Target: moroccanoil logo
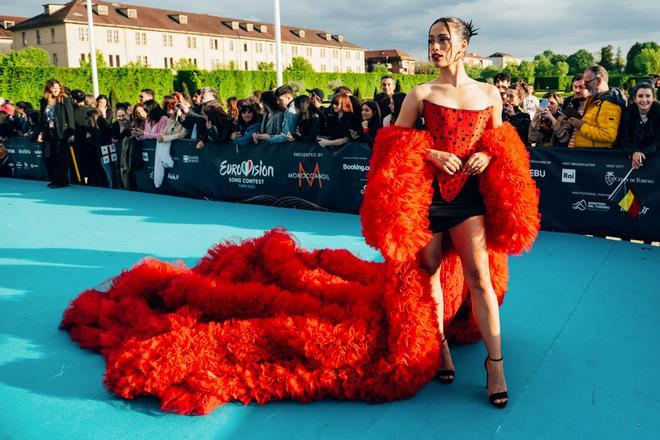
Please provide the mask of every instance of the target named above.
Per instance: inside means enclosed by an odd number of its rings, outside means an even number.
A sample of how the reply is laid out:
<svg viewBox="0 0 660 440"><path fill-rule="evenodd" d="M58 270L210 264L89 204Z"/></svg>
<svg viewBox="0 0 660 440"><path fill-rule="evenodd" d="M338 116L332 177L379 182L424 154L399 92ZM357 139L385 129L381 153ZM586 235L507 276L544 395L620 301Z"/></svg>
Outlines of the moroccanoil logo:
<svg viewBox="0 0 660 440"><path fill-rule="evenodd" d="M251 160L244 161L239 164L235 163L231 163L225 160L221 162L219 172L223 176L235 176L258 177L274 177L274 167L265 165L261 160L256 164Z"/></svg>
<svg viewBox="0 0 660 440"><path fill-rule="evenodd" d="M314 185L314 181L318 182L319 188L323 188L323 181L329 181L331 177L327 174L321 173L320 167L317 161L312 171L308 172L303 166L302 162L299 162L299 168L297 173L293 172L288 174L288 178L293 179L298 179L298 187L301 188L303 184L303 179L311 189Z"/></svg>

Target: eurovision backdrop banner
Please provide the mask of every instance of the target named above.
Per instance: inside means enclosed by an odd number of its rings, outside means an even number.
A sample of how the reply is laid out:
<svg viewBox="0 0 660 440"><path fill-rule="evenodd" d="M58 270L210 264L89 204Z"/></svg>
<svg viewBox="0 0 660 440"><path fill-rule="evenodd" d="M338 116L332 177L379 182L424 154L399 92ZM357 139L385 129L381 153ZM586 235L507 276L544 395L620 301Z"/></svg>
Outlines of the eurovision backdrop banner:
<svg viewBox="0 0 660 440"><path fill-rule="evenodd" d="M631 169L631 159L621 151L607 150L552 148L530 148L531 162L530 171L540 190L540 210L542 214L542 228L546 230L618 237L625 239L636 239L648 241L660 241L660 159L657 154L649 154L642 168L632 171L622 187L626 187L632 191L639 207L638 215L634 217L621 206L607 199L622 181Z"/></svg>
<svg viewBox="0 0 660 440"><path fill-rule="evenodd" d="M198 151L192 141L182 140L173 143L170 150L175 166L167 170L163 184L158 190L153 183L155 141L144 141L142 148L143 167L136 172L136 190L189 197L263 204L284 207L358 213L364 191L371 150L366 144L350 143L333 152L316 144L289 143L283 144L260 144L241 147L232 144L218 145L210 143ZM635 216L618 204L607 200L631 169L631 159L621 151L597 149L533 148L531 152L531 174L540 189L540 208L544 230L617 237L660 242L660 156L649 154L643 168L632 171L625 184L627 201L639 211ZM40 145L26 139L12 138L5 142L9 156L1 171L3 176L43 180L47 177L43 164ZM630 200L629 189L635 200Z"/></svg>
<svg viewBox="0 0 660 440"><path fill-rule="evenodd" d="M207 144L202 150L196 149L194 141L174 141L170 150L174 163L173 168L168 169L162 186L156 190L153 183L153 169L155 150L155 141L143 141L142 156L146 166L136 172L136 184L139 191L154 192L209 199L264 204L282 207L314 209L358 213L365 187L371 149L365 144L350 143L333 152L316 144L293 143L279 144L260 144L244 146Z"/></svg>
<svg viewBox="0 0 660 440"><path fill-rule="evenodd" d="M0 161L0 176L36 180L47 180L47 175L42 156L42 150L41 145L30 140L30 138L10 138L3 142L8 152L6 162Z"/></svg>

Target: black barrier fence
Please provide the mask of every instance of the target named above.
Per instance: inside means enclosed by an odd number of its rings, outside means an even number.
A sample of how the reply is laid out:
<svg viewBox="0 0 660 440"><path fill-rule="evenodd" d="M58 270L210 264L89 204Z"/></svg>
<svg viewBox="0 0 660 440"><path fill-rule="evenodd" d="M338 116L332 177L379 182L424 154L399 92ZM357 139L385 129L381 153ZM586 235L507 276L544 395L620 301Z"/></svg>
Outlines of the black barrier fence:
<svg viewBox="0 0 660 440"><path fill-rule="evenodd" d="M163 184L158 190L153 184L155 141L144 141L142 147L143 167L135 173L137 190L141 191L197 198L265 204L284 207L327 210L350 213L358 213L365 186L371 151L366 144L351 143L334 152L315 144L290 143L273 145L262 144L239 147L231 144L223 145L208 144L199 151L192 141L175 141L170 149L175 166L167 170ZM632 172L627 183L640 204L640 215L634 218L614 204L608 203L607 198L630 170L631 162L628 156L617 150L549 148L531 148L531 176L536 180L541 196L542 229L548 230L653 241L660 241L660 162L656 155L650 155L641 169ZM25 139L11 139L5 142L10 157L3 168L3 176L42 180L46 178L40 146Z"/></svg>

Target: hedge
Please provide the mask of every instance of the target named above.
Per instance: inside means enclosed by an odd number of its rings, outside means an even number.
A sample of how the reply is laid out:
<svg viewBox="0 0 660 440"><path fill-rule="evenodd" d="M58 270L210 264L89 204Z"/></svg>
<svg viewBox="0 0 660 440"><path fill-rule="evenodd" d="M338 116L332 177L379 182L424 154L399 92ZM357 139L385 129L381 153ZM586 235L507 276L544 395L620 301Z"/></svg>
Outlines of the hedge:
<svg viewBox="0 0 660 440"><path fill-rule="evenodd" d="M199 70L182 70L175 73L168 69L154 69L126 67L122 68L99 68L99 83L100 93L109 95L113 88L120 101L136 102L141 88L153 88L157 95L162 97L174 90L182 91L184 82L190 92L204 85L211 86L217 89L222 100L232 96L243 97L251 95L254 90L268 90L275 84L276 72L256 71L222 70L207 71ZM50 78L56 78L69 88L88 91L92 89L90 68L62 68L50 66L38 68L22 68L14 67L0 68L0 95L15 101L27 101L37 105L41 96L45 82ZM301 89L319 88L328 95L332 92L327 85L333 81L338 81L355 91L359 90L363 98L371 98L375 92L380 91L380 73L330 73L308 72L284 72L284 82L289 83L295 82ZM572 76L536 77L534 83L537 91L570 91ZM428 74L412 75L392 74L405 93L417 84L434 79L436 75ZM611 75L610 82L611 86L628 88L643 79L643 76Z"/></svg>
<svg viewBox="0 0 660 440"><path fill-rule="evenodd" d="M8 98L15 102L20 101L27 101L36 106L40 100L46 81L51 78L56 78L64 85L70 89L80 89L88 92L92 90L90 68L60 68L56 67L26 68L9 67L0 69L0 96ZM99 89L101 94L109 95L111 90L115 90L116 95L120 101L136 102L142 88L153 88L159 97L171 92L175 77L170 69L118 68L101 68L99 72Z"/></svg>

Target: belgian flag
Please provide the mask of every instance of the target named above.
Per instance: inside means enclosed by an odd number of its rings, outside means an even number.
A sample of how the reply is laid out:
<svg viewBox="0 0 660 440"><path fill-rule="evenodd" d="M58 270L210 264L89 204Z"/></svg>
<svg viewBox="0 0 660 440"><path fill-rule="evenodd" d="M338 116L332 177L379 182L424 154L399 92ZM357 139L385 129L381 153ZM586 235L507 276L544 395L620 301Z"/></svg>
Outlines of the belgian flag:
<svg viewBox="0 0 660 440"><path fill-rule="evenodd" d="M614 205L618 206L623 210L627 212L631 217L635 218L639 217L640 211L640 200L633 191L627 184L628 175L617 187L612 194L608 197L608 201Z"/></svg>

